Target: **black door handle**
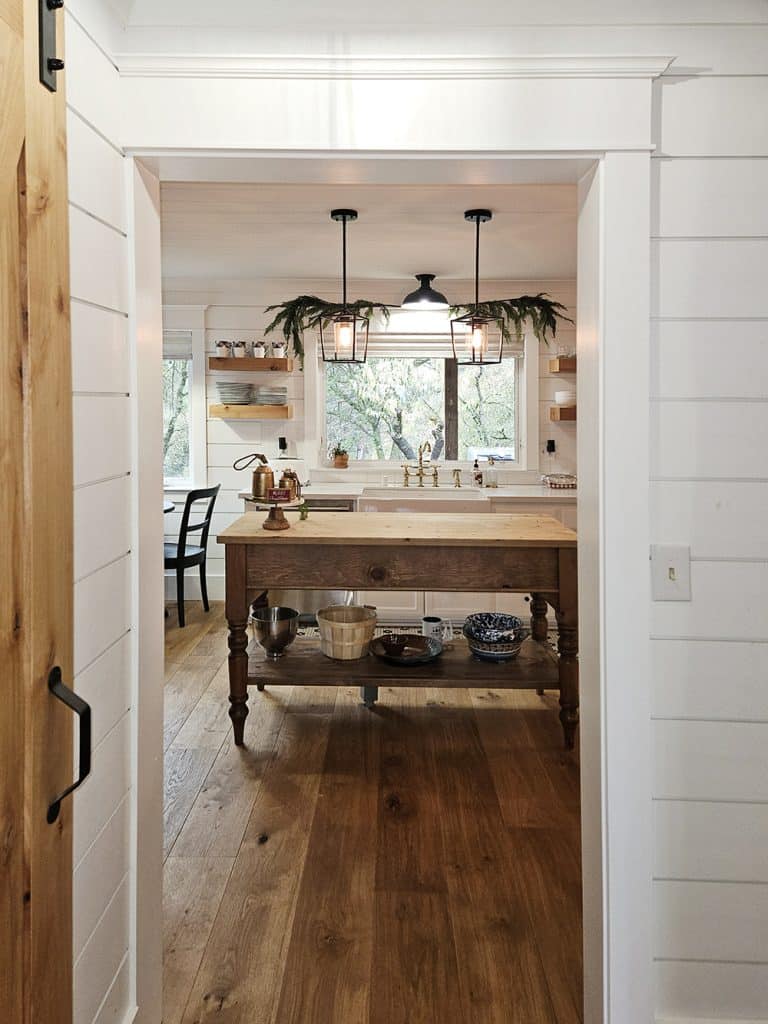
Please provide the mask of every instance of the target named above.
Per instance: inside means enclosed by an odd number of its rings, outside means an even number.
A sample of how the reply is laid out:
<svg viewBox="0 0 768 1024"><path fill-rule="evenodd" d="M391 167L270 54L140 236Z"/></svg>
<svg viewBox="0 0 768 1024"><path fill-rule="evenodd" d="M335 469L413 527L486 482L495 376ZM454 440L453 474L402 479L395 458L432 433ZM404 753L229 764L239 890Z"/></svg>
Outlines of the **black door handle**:
<svg viewBox="0 0 768 1024"><path fill-rule="evenodd" d="M60 810L61 801L77 789L89 774L91 767L91 708L86 702L63 683L60 667L56 666L49 673L48 686L51 693L75 712L79 718L79 777L61 793L50 805L47 812L47 821L50 825L57 820Z"/></svg>

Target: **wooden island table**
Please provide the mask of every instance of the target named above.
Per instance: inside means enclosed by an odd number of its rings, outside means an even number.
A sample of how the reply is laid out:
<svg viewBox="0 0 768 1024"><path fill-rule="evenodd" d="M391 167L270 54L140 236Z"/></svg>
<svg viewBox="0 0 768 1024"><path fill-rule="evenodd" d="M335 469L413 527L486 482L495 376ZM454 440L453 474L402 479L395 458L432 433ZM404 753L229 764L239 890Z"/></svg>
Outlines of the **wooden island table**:
<svg viewBox="0 0 768 1024"><path fill-rule="evenodd" d="M230 712L236 744L242 745L248 708L247 685L360 685L364 690L384 686L559 689L561 721L567 750L573 748L578 717L577 535L551 516L530 514L511 515L431 513L416 514L312 512L306 521L290 518L292 528L278 532L264 531L260 514L247 513L217 536L225 546L226 592L229 654ZM497 664L473 658L463 639L426 666L404 668L386 663L371 655L358 661L340 662L327 659L311 641L297 641L280 660L267 662L257 645L249 661L247 626L250 604L271 587L283 589L407 590L530 593L532 639L526 640L517 659ZM554 607L558 625L558 654L547 643L547 605Z"/></svg>

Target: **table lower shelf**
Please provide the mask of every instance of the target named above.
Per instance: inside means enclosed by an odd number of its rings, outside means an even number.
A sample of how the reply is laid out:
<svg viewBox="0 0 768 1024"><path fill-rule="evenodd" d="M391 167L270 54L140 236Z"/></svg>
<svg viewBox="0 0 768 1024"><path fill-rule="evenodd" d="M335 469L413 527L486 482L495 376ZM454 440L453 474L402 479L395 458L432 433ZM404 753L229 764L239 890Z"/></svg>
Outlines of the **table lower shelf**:
<svg viewBox="0 0 768 1024"><path fill-rule="evenodd" d="M504 689L559 689L558 658L548 645L526 640L518 657L505 663L495 663L480 660L471 655L464 640L455 641L452 649L447 649L435 660L425 665L404 667L391 664L372 655L356 661L335 661L323 656L315 639L298 639L287 650L286 654L276 661L265 661L263 650L255 641L250 644L248 683L259 687L275 685L299 685L380 687L384 686Z"/></svg>

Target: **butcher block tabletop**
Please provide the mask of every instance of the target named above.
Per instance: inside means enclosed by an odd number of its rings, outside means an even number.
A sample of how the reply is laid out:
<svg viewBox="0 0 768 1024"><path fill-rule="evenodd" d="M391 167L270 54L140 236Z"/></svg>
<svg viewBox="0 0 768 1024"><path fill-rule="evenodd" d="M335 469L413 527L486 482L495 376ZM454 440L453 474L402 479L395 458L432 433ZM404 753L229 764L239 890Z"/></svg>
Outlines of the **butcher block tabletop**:
<svg viewBox="0 0 768 1024"><path fill-rule="evenodd" d="M553 517L539 514L437 513L349 513L312 511L306 520L300 520L297 513L286 512L292 526L284 531L267 531L262 528L263 516L253 513L245 514L218 535L218 542L225 544L251 544L292 545L303 544L392 546L401 545L484 547L545 547L564 548L577 546L577 535Z"/></svg>

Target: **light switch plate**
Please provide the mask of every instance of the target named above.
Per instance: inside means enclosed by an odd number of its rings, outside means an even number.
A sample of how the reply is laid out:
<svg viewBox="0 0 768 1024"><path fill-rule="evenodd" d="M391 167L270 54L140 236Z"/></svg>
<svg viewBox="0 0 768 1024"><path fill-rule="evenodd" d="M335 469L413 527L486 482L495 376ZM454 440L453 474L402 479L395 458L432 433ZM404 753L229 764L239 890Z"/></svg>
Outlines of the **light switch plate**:
<svg viewBox="0 0 768 1024"><path fill-rule="evenodd" d="M691 601L690 547L669 545L651 545L651 581L652 601Z"/></svg>

